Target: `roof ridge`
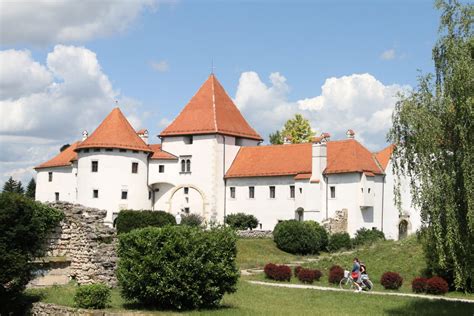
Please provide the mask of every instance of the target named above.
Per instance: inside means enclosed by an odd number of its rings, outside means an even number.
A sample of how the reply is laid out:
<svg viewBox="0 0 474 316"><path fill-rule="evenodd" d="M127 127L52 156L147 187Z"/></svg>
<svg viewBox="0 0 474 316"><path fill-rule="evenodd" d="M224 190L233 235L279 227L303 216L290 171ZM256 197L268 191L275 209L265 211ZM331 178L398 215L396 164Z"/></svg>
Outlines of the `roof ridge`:
<svg viewBox="0 0 474 316"><path fill-rule="evenodd" d="M214 127L216 132L218 131L217 124L216 106L215 99L214 79L214 76L215 75L211 74L212 82L211 80L212 94L213 111L214 121Z"/></svg>

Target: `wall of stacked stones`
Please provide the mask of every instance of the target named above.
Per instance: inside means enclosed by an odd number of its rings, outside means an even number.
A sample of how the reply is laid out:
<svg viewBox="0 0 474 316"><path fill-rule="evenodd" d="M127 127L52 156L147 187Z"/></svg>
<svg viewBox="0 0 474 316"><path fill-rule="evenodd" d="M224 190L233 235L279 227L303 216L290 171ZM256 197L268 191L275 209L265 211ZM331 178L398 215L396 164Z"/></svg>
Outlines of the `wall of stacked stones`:
<svg viewBox="0 0 474 316"><path fill-rule="evenodd" d="M115 272L117 259L116 250L117 241L115 229L104 225L104 219L106 215L106 211L66 202L56 202L47 204L61 211L65 214L65 218L60 224L52 233L47 245L47 256L52 257L64 257L65 260L70 262L70 277L75 280L80 284L89 284L101 282L114 287L117 283Z"/></svg>

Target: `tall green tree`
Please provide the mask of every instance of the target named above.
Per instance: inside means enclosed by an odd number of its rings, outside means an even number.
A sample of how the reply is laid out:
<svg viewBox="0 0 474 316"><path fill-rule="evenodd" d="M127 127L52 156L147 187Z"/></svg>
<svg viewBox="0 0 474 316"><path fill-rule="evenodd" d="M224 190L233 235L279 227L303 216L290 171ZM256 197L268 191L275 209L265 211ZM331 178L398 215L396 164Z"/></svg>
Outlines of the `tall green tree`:
<svg viewBox="0 0 474 316"><path fill-rule="evenodd" d="M295 114L294 118L287 120L284 126L281 131L277 131L269 135L270 143L273 144L282 144L284 137L291 136L291 143L302 143L311 141L311 140L314 135L314 133L311 128L309 121L300 114Z"/></svg>
<svg viewBox="0 0 474 316"><path fill-rule="evenodd" d="M474 8L472 4L463 4L453 1L436 1L436 7L442 11L439 32L439 38L433 50L435 73L420 77L418 87L407 95L401 96L393 115L393 125L387 138L396 145L394 152L394 170L399 177L408 176L410 180L411 193L414 205L420 208L424 227L424 245L429 268L434 272L451 278L457 289L471 290L474 286L474 122L474 42L472 27ZM396 186L396 202L400 202L400 187Z"/></svg>
<svg viewBox="0 0 474 316"><path fill-rule="evenodd" d="M16 192L17 188L17 183L11 176L4 184L2 191L5 192Z"/></svg>
<svg viewBox="0 0 474 316"><path fill-rule="evenodd" d="M24 189L21 181L17 181L16 187L14 192L20 194L24 194L25 192L25 190Z"/></svg>
<svg viewBox="0 0 474 316"><path fill-rule="evenodd" d="M35 198L36 182L34 178L31 178L31 179L28 184L27 187L25 194L25 196L29 198L34 200Z"/></svg>

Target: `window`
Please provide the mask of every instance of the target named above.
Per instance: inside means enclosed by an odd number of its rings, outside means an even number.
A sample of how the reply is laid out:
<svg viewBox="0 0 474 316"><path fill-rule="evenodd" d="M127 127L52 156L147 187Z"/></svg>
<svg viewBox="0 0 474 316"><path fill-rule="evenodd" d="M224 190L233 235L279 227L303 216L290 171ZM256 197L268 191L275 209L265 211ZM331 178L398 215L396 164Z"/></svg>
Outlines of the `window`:
<svg viewBox="0 0 474 316"><path fill-rule="evenodd" d="M83 149L84 153L89 153L89 149L84 149L84 151Z"/></svg>
<svg viewBox="0 0 474 316"><path fill-rule="evenodd" d="M189 194L189 188L188 187L184 187L184 194L187 194L185 195Z"/></svg>
<svg viewBox="0 0 474 316"><path fill-rule="evenodd" d="M230 197L233 199L235 199L236 194L235 193L235 187L230 187Z"/></svg>
<svg viewBox="0 0 474 316"><path fill-rule="evenodd" d="M184 143L187 144L193 144L193 136L185 136L183 139Z"/></svg>
<svg viewBox="0 0 474 316"><path fill-rule="evenodd" d="M94 172L98 172L98 161L92 161L91 164L91 171Z"/></svg>
<svg viewBox="0 0 474 316"><path fill-rule="evenodd" d="M186 162L183 158L183 160L181 160L181 171L183 174L186 170Z"/></svg>
<svg viewBox="0 0 474 316"><path fill-rule="evenodd" d="M99 190L98 189L94 189L93 192L93 198L98 198L99 196Z"/></svg>
<svg viewBox="0 0 474 316"><path fill-rule="evenodd" d="M138 162L132 162L132 173L136 174L137 172L138 174Z"/></svg>
<svg viewBox="0 0 474 316"><path fill-rule="evenodd" d="M96 152L100 152L100 148L94 148L94 150L92 151Z"/></svg>
<svg viewBox="0 0 474 316"><path fill-rule="evenodd" d="M249 197L250 199L254 199L255 195L255 187L251 186L249 188Z"/></svg>
<svg viewBox="0 0 474 316"><path fill-rule="evenodd" d="M127 152L127 150L125 149L119 149L120 152Z"/></svg>
<svg viewBox="0 0 474 316"><path fill-rule="evenodd" d="M302 195L302 190L303 192L302 188L299 188L300 195L301 193Z"/></svg>
<svg viewBox="0 0 474 316"><path fill-rule="evenodd" d="M274 199L275 197L275 186L270 186L269 189L269 193L270 199Z"/></svg>
<svg viewBox="0 0 474 316"><path fill-rule="evenodd" d="M330 186L330 197L334 199L335 197L336 199L336 193L335 186Z"/></svg>
<svg viewBox="0 0 474 316"><path fill-rule="evenodd" d="M55 192L55 201L59 201L59 192Z"/></svg>
<svg viewBox="0 0 474 316"><path fill-rule="evenodd" d="M186 207L183 209L185 214L189 214L190 212L190 208L188 207Z"/></svg>
<svg viewBox="0 0 474 316"><path fill-rule="evenodd" d="M191 161L192 160L188 159L186 161L186 172L191 172Z"/></svg>
<svg viewBox="0 0 474 316"><path fill-rule="evenodd" d="M152 194L152 192L150 191L148 191L148 199L151 200Z"/></svg>
<svg viewBox="0 0 474 316"><path fill-rule="evenodd" d="M113 152L113 149L111 148L106 148L105 151L108 152Z"/></svg>
<svg viewBox="0 0 474 316"><path fill-rule="evenodd" d="M53 178L53 172L48 172L48 181L51 182L52 182Z"/></svg>
<svg viewBox="0 0 474 316"><path fill-rule="evenodd" d="M295 197L295 187L294 185L290 185L290 198L294 199Z"/></svg>
<svg viewBox="0 0 474 316"><path fill-rule="evenodd" d="M181 173L190 173L191 171L191 161L190 156L183 156L185 157L181 157Z"/></svg>
<svg viewBox="0 0 474 316"><path fill-rule="evenodd" d="M121 198L122 200L126 200L128 197L128 191L123 190L121 193Z"/></svg>
<svg viewBox="0 0 474 316"><path fill-rule="evenodd" d="M371 192L371 188L368 188L368 194L372 193Z"/></svg>
<svg viewBox="0 0 474 316"><path fill-rule="evenodd" d="M159 173L164 173L165 169L165 166L163 165L159 165Z"/></svg>
<svg viewBox="0 0 474 316"><path fill-rule="evenodd" d="M236 137L235 140L235 145L238 146L242 146L243 142L243 139L239 137Z"/></svg>
<svg viewBox="0 0 474 316"><path fill-rule="evenodd" d="M137 150L133 150L133 153L139 153L139 151Z"/></svg>

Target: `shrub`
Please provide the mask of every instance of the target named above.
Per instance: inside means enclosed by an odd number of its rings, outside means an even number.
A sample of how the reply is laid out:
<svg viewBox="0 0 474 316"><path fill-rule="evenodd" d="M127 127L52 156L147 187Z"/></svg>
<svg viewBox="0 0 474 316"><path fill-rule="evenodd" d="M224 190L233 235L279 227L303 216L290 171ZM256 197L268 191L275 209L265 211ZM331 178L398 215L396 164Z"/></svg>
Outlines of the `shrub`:
<svg viewBox="0 0 474 316"><path fill-rule="evenodd" d="M254 216L249 214L241 213L237 213L235 214L230 214L225 217L225 223L229 225L230 227L234 229L241 230L253 229L257 227L258 225L258 219Z"/></svg>
<svg viewBox="0 0 474 316"><path fill-rule="evenodd" d="M264 272L267 278L279 281L290 281L292 272L290 267L285 265L276 265L272 263L270 263L264 266Z"/></svg>
<svg viewBox="0 0 474 316"><path fill-rule="evenodd" d="M273 233L275 242L278 248L284 251L295 254L314 254L326 247L327 241L327 233L318 223L310 221L301 222L294 220L288 220L278 223L276 226Z"/></svg>
<svg viewBox="0 0 474 316"><path fill-rule="evenodd" d="M336 233L329 236L328 250L331 252L334 252L344 248L349 249L351 248L351 243L352 245L351 239L349 234L345 232L340 232L342 233Z"/></svg>
<svg viewBox="0 0 474 316"><path fill-rule="evenodd" d="M429 294L439 295L447 293L449 289L448 283L442 278L437 276L434 276L426 281L426 292Z"/></svg>
<svg viewBox="0 0 474 316"><path fill-rule="evenodd" d="M76 307L90 309L102 309L106 307L110 301L111 297L110 289L104 284L91 284L89 285L83 285L78 288L74 296L74 302Z"/></svg>
<svg viewBox="0 0 474 316"><path fill-rule="evenodd" d="M121 286L124 298L137 301L143 304L163 308L187 309L217 306L225 293L232 293L236 291L236 286L239 274L235 261L237 251L236 244L237 238L235 232L230 228L216 227L206 230L188 226L166 226L161 228L150 227L132 231L119 236L117 277Z"/></svg>
<svg viewBox="0 0 474 316"><path fill-rule="evenodd" d="M303 270L302 266L296 266L294 269L294 276L297 277L298 277L298 274L301 270L302 268Z"/></svg>
<svg viewBox="0 0 474 316"><path fill-rule="evenodd" d="M162 227L168 225L176 225L175 217L171 214L163 211L137 210L121 210L116 219L115 223L118 234L123 233L129 232L132 230L140 228L149 227L147 226Z"/></svg>
<svg viewBox="0 0 474 316"><path fill-rule="evenodd" d="M412 286L412 291L415 293L422 293L426 292L427 282L428 279L422 277L418 277L414 279L413 279L411 284Z"/></svg>
<svg viewBox="0 0 474 316"><path fill-rule="evenodd" d="M201 227L204 221L204 218L201 216L197 214L187 214L182 216L181 225L184 225L196 227Z"/></svg>
<svg viewBox="0 0 474 316"><path fill-rule="evenodd" d="M343 277L344 279L344 269L341 267L337 265L335 265L331 267L329 271L329 279L328 277L329 282L334 284L338 284Z"/></svg>
<svg viewBox="0 0 474 316"><path fill-rule="evenodd" d="M317 270L309 269L304 269L304 268L300 270L297 276L300 281L304 283L312 283L315 281L319 281L322 275L321 271Z"/></svg>
<svg viewBox="0 0 474 316"><path fill-rule="evenodd" d="M34 201L19 194L0 192L0 310L0 314L9 315L16 306L23 290L31 278L34 267L31 263L34 259L44 255L46 241L52 229L56 227L64 216L63 213L55 209Z"/></svg>
<svg viewBox="0 0 474 316"><path fill-rule="evenodd" d="M354 245L369 245L379 240L385 240L385 238L384 233L376 229L370 229L362 228L357 231L354 239L353 240Z"/></svg>
<svg viewBox="0 0 474 316"><path fill-rule="evenodd" d="M385 272L382 276L380 281L382 286L386 289L398 289L402 286L403 280L403 279L398 273L394 272Z"/></svg>
<svg viewBox="0 0 474 316"><path fill-rule="evenodd" d="M320 270L314 269L316 270L313 270L315 274L315 281L319 281L323 274L322 273Z"/></svg>

